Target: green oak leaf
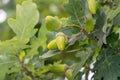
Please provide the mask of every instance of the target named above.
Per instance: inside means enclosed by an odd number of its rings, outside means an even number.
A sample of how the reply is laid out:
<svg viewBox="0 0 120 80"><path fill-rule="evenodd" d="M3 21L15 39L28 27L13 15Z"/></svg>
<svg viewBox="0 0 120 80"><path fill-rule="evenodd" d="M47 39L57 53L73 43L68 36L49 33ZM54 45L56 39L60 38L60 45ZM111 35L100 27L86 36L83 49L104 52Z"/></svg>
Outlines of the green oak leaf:
<svg viewBox="0 0 120 80"><path fill-rule="evenodd" d="M113 25L117 25L120 26L120 12L113 20Z"/></svg>
<svg viewBox="0 0 120 80"><path fill-rule="evenodd" d="M108 17L111 21L115 16L118 16L116 15L120 13L120 3L119 3L116 9L112 9L108 7L105 6L104 8L105 14L107 15L107 19Z"/></svg>
<svg viewBox="0 0 120 80"><path fill-rule="evenodd" d="M50 50L48 51L41 56L38 56L42 59L45 59L59 54L62 53L57 50Z"/></svg>
<svg viewBox="0 0 120 80"><path fill-rule="evenodd" d="M105 6L103 10L104 10L106 15L107 15L107 19L109 19L109 21L113 20L120 12L120 4L119 7L118 5L116 9L112 9L108 7ZM103 26L103 32L107 33L106 32L107 28L111 26L113 25L111 24L110 26L110 23L109 23L105 22L107 23Z"/></svg>
<svg viewBox="0 0 120 80"><path fill-rule="evenodd" d="M67 2L64 6L66 10L70 15L71 17L70 16L69 21L75 24L80 26L81 28L83 25L81 21L85 22L84 21L84 16L85 4L85 0L69 0L68 3Z"/></svg>
<svg viewBox="0 0 120 80"><path fill-rule="evenodd" d="M109 32L111 29L113 24L112 22L112 20L114 20L114 19L118 14L120 14L120 3L118 5L116 9L112 9L106 6L104 7L103 11L105 11L105 15L107 16L107 18L103 27L103 31L106 35L105 34L103 40L104 43L107 44L106 37L108 36ZM113 22L114 22L114 21Z"/></svg>
<svg viewBox="0 0 120 80"><path fill-rule="evenodd" d="M18 61L16 57L11 55L0 55L0 69L1 67L0 74L0 80L4 80L6 73L8 74L14 72L19 72L20 68L20 66L17 61Z"/></svg>
<svg viewBox="0 0 120 80"><path fill-rule="evenodd" d="M46 36L48 32L47 28L45 27L45 23L46 22L42 21L42 25L40 29L38 34L38 38L40 42L39 43L43 50L47 49L46 48L46 44L47 36Z"/></svg>
<svg viewBox="0 0 120 80"><path fill-rule="evenodd" d="M27 1L33 1L31 0L15 0L15 3L18 4L22 4L22 2Z"/></svg>
<svg viewBox="0 0 120 80"><path fill-rule="evenodd" d="M23 49L30 47L24 44L26 43L22 43L25 41L21 41L15 38L13 38L13 39L0 42L0 54L16 54L18 53Z"/></svg>
<svg viewBox="0 0 120 80"><path fill-rule="evenodd" d="M100 10L102 9L99 9L96 15L97 19L96 18L96 22L93 29L91 35L90 33L90 37L92 37L97 40L99 41L97 43L100 48L103 44L103 36L107 34L104 34L103 30L102 32L102 29L105 24L106 20L106 16L104 12L102 11Z"/></svg>
<svg viewBox="0 0 120 80"><path fill-rule="evenodd" d="M118 50L120 50L120 43L119 45L120 41L119 38L119 34L116 34L115 32L113 33L112 33L107 37L108 45L117 51Z"/></svg>
<svg viewBox="0 0 120 80"><path fill-rule="evenodd" d="M119 72L120 68L120 55L116 55L118 54L113 50L109 48L101 51L99 56L98 57L94 67L95 72L96 71L94 76L95 80L99 79L98 80L100 79L109 80L118 80L118 77L120 77L120 70Z"/></svg>
<svg viewBox="0 0 120 80"><path fill-rule="evenodd" d="M72 80L75 80L76 76L80 71L80 70L83 66L87 60L90 56L92 51L91 48L87 48L87 50L85 51L78 51L76 55L77 58L78 56L81 60L76 66L73 70L72 75L73 73L72 77Z"/></svg>
<svg viewBox="0 0 120 80"><path fill-rule="evenodd" d="M117 28L119 29L115 32L119 34L119 40L120 38L120 28Z"/></svg>
<svg viewBox="0 0 120 80"><path fill-rule="evenodd" d="M47 36L46 36L48 32L45 26L45 22L43 21L42 20L42 25L40 29L39 28L38 37L33 36L30 41L30 46L31 44L30 49L28 52L27 57L31 58L35 55L39 53L39 52L38 48L41 47L43 52L46 48L46 44Z"/></svg>
<svg viewBox="0 0 120 80"><path fill-rule="evenodd" d="M22 4L22 5L17 4L16 9L16 19L11 18L8 20L8 24L9 24L11 28L14 32L16 35L17 39L21 40L25 40L26 44L28 42L31 37L35 34L37 30L35 29L34 28L34 27L37 23L39 19L39 11L38 13L36 4L30 1L24 1Z"/></svg>

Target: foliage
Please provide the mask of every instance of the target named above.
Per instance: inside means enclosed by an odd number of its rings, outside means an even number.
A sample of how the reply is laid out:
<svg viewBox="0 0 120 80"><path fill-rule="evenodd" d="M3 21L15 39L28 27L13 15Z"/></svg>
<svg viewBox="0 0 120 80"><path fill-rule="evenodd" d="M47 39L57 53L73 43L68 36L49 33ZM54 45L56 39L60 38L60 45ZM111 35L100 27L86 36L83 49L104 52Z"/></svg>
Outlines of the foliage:
<svg viewBox="0 0 120 80"><path fill-rule="evenodd" d="M120 74L119 70L120 68L119 62L120 60L120 56L118 54L114 54L117 53L112 49L108 48L100 52L100 56L97 58L97 63L96 61L95 68L93 68L97 71L95 75L96 80L98 78L99 79L103 78L105 80L118 80L118 78Z"/></svg>
<svg viewBox="0 0 120 80"><path fill-rule="evenodd" d="M95 72L92 77L96 80L118 80L120 77L120 40L120 2L117 0L112 1L110 0L95 0L94 5L86 0L68 0L64 5L64 7L69 16L68 17L54 16L47 14L46 17L44 15L45 13L41 11L43 6L39 6L42 0L16 0L16 17L8 19L8 23L15 35L12 39L6 40L0 42L0 80L55 80L53 79L64 80L65 76L70 80L81 80L82 75L84 74L86 75L85 79L87 80L88 75L89 71ZM94 62L95 60L94 68L90 68L90 64ZM93 14L90 9L96 9L96 12ZM80 69L84 66L84 70L81 73ZM46 4L46 0L42 2ZM56 41L51 43L54 39ZM51 2L53 0L48 0ZM64 11L63 14L64 16Z"/></svg>

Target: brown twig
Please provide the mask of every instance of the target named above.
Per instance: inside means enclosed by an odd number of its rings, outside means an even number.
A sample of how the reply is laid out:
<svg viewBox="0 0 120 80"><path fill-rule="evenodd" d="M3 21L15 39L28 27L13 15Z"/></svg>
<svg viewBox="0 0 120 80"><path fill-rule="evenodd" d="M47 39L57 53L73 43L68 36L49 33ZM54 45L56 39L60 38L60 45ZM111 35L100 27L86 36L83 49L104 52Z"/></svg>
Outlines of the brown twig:
<svg viewBox="0 0 120 80"><path fill-rule="evenodd" d="M82 34L83 32L85 35L89 35L89 34L83 27L81 30Z"/></svg>
<svg viewBox="0 0 120 80"><path fill-rule="evenodd" d="M118 55L120 55L120 50L117 51Z"/></svg>
<svg viewBox="0 0 120 80"><path fill-rule="evenodd" d="M87 69L91 71L91 72L95 72L95 70L90 68L89 66L85 66L85 69Z"/></svg>
<svg viewBox="0 0 120 80"><path fill-rule="evenodd" d="M18 59L18 60L21 65L21 66L25 72L25 74L29 76L31 79L31 80L35 80L35 78L32 73L32 72L28 70L28 69L24 63L24 61L22 60L20 60L20 58L18 54L16 55Z"/></svg>

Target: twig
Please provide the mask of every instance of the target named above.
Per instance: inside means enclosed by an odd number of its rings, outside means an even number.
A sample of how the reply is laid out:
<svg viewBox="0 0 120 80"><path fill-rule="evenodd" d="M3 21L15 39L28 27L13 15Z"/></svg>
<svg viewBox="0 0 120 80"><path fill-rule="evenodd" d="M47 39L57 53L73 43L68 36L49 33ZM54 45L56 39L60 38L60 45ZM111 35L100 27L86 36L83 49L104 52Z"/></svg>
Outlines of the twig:
<svg viewBox="0 0 120 80"><path fill-rule="evenodd" d="M89 34L84 28L82 30L81 28L81 32L88 36Z"/></svg>
<svg viewBox="0 0 120 80"><path fill-rule="evenodd" d="M89 66L85 66L85 69L87 69L91 71L91 72L95 72L95 70L90 68Z"/></svg>
<svg viewBox="0 0 120 80"><path fill-rule="evenodd" d="M120 55L120 50L117 51L118 55Z"/></svg>
<svg viewBox="0 0 120 80"><path fill-rule="evenodd" d="M21 65L21 66L25 72L25 74L29 76L31 79L31 80L35 80L35 78L32 73L32 72L28 70L28 69L24 63L23 59L21 62L19 55L17 53L16 57L17 55L18 60Z"/></svg>

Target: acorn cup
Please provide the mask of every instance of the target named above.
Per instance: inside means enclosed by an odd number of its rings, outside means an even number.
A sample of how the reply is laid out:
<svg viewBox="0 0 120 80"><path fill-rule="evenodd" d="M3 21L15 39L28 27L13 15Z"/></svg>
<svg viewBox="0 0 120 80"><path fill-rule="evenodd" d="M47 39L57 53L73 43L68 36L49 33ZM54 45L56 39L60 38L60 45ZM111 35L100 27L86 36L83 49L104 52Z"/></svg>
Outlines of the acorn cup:
<svg viewBox="0 0 120 80"><path fill-rule="evenodd" d="M69 69L65 72L65 76L66 76L68 80L72 80L72 71L73 70Z"/></svg>
<svg viewBox="0 0 120 80"><path fill-rule="evenodd" d="M57 18L59 17L48 16L47 15L45 19L46 23L46 26L47 30L52 31L56 30L61 28L61 23L59 19Z"/></svg>
<svg viewBox="0 0 120 80"><path fill-rule="evenodd" d="M56 40L57 46L60 51L63 51L65 48L67 41L67 40L63 32L60 32L56 34Z"/></svg>
<svg viewBox="0 0 120 80"><path fill-rule="evenodd" d="M56 73L65 72L65 70L66 70L68 66L65 64L59 64L55 65L51 65L50 67L50 71Z"/></svg>
<svg viewBox="0 0 120 80"><path fill-rule="evenodd" d="M87 0L88 2L89 11L93 14L97 13L96 12L96 0Z"/></svg>
<svg viewBox="0 0 120 80"><path fill-rule="evenodd" d="M57 49L56 39L55 39L51 41L50 41L47 46L47 47L49 50L53 50Z"/></svg>

